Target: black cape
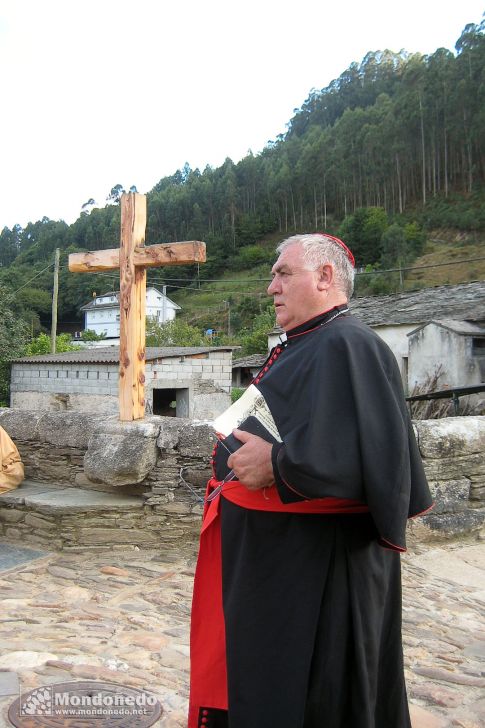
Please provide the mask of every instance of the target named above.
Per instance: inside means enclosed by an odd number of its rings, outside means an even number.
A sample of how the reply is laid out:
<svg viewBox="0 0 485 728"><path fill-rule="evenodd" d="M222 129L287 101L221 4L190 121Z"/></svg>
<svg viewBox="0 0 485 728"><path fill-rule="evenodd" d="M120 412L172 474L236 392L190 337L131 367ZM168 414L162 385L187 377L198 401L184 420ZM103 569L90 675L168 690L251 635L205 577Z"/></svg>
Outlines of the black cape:
<svg viewBox="0 0 485 728"><path fill-rule="evenodd" d="M398 365L392 352L379 336L351 315L343 315L326 324L334 310L289 332L286 347L263 375L256 385L263 394L276 421L283 443L273 448L273 464L277 486L283 502L330 496L360 500L368 505L382 542L404 551L407 518L425 511L433 504L404 396Z"/></svg>

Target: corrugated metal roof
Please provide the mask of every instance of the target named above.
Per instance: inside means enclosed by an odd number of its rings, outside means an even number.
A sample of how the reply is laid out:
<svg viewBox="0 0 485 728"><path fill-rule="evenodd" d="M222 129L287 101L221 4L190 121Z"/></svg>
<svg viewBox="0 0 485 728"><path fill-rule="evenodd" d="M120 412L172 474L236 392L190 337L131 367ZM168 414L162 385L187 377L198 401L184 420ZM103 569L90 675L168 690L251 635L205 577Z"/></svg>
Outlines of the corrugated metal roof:
<svg viewBox="0 0 485 728"><path fill-rule="evenodd" d="M74 363L78 364L93 363L108 363L119 364L119 347L100 347L91 349L79 350L55 354L50 354L18 358L10 360L13 363L60 363L65 364ZM183 356L190 356L207 353L213 351L231 351L239 347L222 346L217 347L147 347L145 355L146 361L151 361L162 358L179 358Z"/></svg>

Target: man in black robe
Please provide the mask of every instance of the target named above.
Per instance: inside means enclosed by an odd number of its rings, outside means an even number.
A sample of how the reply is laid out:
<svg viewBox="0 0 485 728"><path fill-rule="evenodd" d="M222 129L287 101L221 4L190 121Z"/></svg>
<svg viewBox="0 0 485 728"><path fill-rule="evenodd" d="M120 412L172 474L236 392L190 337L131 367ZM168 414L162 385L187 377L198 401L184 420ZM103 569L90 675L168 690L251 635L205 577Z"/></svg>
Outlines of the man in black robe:
<svg viewBox="0 0 485 728"><path fill-rule="evenodd" d="M241 428L232 434L243 445L228 457L223 447L216 448L211 491L231 468L237 477L237 488L224 482L219 503L222 606L224 626L227 698L196 702L197 722L188 725L237 728L410 728L402 658L400 552L405 550L406 519L426 511L432 503L404 397L397 363L390 349L374 332L351 316L347 305L353 289L353 256L343 242L325 234L290 237L280 245L268 293L273 296L277 320L287 336L271 353L253 383L266 400L282 442L270 442ZM221 679L222 672L214 667L203 679ZM201 591L195 590L194 610Z"/></svg>

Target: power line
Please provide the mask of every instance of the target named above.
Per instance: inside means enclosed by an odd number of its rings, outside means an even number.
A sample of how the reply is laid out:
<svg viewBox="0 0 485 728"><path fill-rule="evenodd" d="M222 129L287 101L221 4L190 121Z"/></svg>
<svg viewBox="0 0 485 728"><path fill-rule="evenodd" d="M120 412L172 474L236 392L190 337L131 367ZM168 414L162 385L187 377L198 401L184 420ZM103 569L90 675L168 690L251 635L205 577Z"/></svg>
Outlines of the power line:
<svg viewBox="0 0 485 728"><path fill-rule="evenodd" d="M376 270L368 272L364 271L360 272L356 272L356 276L361 275L365 276L378 274L382 274L394 272L406 271L421 270L426 269L446 266L478 261L485 260L485 255L480 257L456 261L452 261L443 263L425 265L421 266L387 269L383 270Z"/></svg>
<svg viewBox="0 0 485 728"><path fill-rule="evenodd" d="M32 278L30 279L10 295L15 295L21 290L38 277L54 265L54 263L50 263L49 265L38 273Z"/></svg>
<svg viewBox="0 0 485 728"><path fill-rule="evenodd" d="M183 286L174 285L168 282L171 280L178 280L182 281L186 279L167 279L163 280L157 279L156 280L150 279L147 283L158 285L165 285L169 288L174 289L191 291L196 293L205 294L212 292L206 289L199 289L193 286L192 284ZM96 272L91 272L89 276L96 276L119 282L119 276L111 274ZM234 289L218 289L217 292L222 292L231 294L250 295L254 295L255 292L246 292ZM253 282L259 279L249 279L244 282ZM260 279L267 282L271 279ZM220 281L225 283L227 281Z"/></svg>

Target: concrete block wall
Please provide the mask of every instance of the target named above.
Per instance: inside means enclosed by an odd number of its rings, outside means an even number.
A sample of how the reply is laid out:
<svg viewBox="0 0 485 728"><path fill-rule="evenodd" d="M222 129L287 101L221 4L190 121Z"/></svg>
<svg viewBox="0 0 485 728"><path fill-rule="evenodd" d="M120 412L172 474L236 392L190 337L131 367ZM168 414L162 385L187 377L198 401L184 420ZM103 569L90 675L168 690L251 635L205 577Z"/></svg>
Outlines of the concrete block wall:
<svg viewBox="0 0 485 728"><path fill-rule="evenodd" d="M118 412L118 364L88 364L32 363L13 363L11 377L11 397L10 404L12 408L57 411L104 412L109 414ZM149 411L153 410L153 389L157 387L169 389L183 387L189 389L189 417L199 419L212 419L229 406L232 374L232 351L214 350L201 355L163 358L146 363L146 399Z"/></svg>
<svg viewBox="0 0 485 728"><path fill-rule="evenodd" d="M201 355L164 358L147 362L146 369L146 376L147 382L168 379L186 381L190 379L202 379L213 382L215 387L230 394L232 383L232 351L215 350Z"/></svg>
<svg viewBox="0 0 485 728"><path fill-rule="evenodd" d="M11 380L11 405L16 406L16 395L25 392L35 392L43 395L64 394L92 394L118 396L118 364L58 364L50 365L42 363L16 363L12 365Z"/></svg>

